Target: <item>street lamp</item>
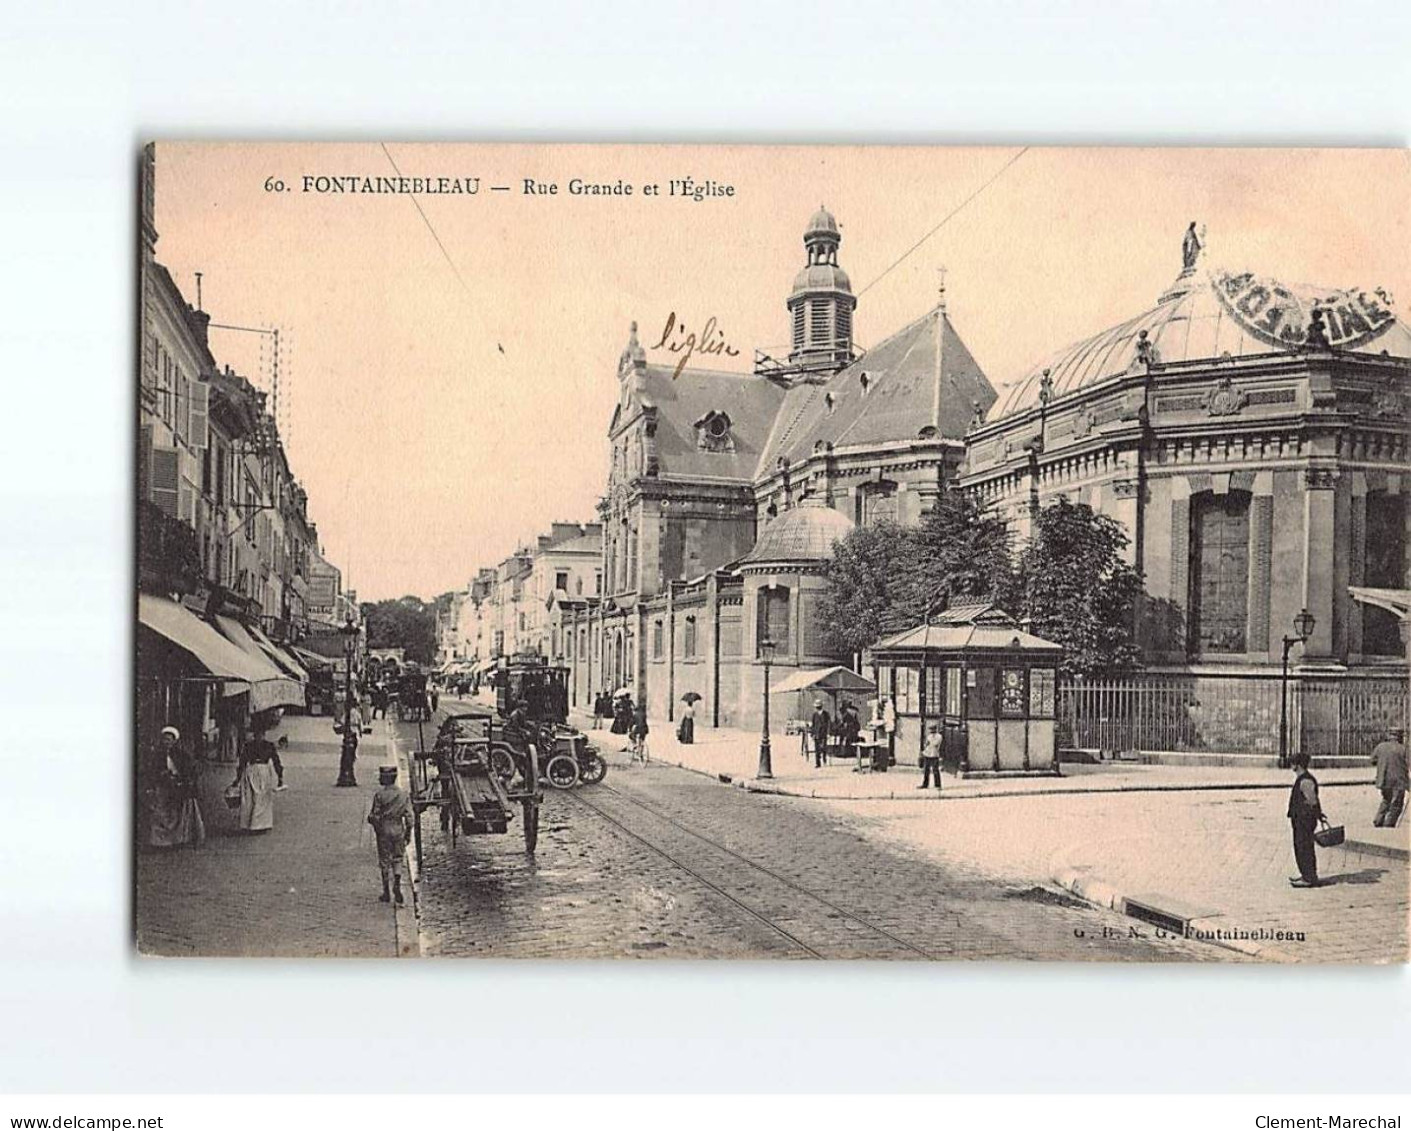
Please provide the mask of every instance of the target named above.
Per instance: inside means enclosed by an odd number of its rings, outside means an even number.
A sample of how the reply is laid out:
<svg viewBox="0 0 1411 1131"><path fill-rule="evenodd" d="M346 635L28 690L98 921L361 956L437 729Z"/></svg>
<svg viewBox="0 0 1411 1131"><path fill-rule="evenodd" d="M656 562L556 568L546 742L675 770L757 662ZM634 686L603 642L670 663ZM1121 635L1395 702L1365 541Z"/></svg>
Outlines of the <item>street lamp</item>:
<svg viewBox="0 0 1411 1131"><path fill-rule="evenodd" d="M763 663L763 719L757 775L758 779L772 779L771 743L770 730L770 668L776 648L776 643L766 636L758 642L759 655Z"/></svg>
<svg viewBox="0 0 1411 1131"><path fill-rule="evenodd" d="M1289 657L1292 646L1306 642L1310 638L1316 623L1315 617L1305 608L1293 618L1294 636L1284 635L1283 640L1281 671L1281 699L1279 765L1283 769L1289 767L1288 731L1287 722L1288 698L1287 694Z"/></svg>
<svg viewBox="0 0 1411 1131"><path fill-rule="evenodd" d="M352 725L352 685L353 665L356 652L358 629L350 612L346 622L340 629L343 639L345 662L345 696L342 743L339 774L336 785L342 787L353 787L357 785L354 769L358 736Z"/></svg>

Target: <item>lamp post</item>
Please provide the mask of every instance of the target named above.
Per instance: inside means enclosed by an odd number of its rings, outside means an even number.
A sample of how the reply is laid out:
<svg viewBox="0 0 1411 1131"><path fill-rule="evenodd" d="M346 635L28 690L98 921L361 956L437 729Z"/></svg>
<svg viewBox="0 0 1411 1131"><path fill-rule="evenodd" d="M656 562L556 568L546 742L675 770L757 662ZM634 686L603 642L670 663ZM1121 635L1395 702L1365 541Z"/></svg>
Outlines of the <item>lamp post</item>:
<svg viewBox="0 0 1411 1131"><path fill-rule="evenodd" d="M1315 618L1305 607L1293 620L1294 635L1284 635L1283 640L1281 671L1281 699L1279 764L1280 768L1289 768L1288 728L1287 724L1289 660L1290 650L1294 645L1304 643L1312 635L1316 622Z"/></svg>
<svg viewBox="0 0 1411 1131"><path fill-rule="evenodd" d="M352 679L358 629L350 612L340 630L343 640L345 663L345 699L343 717L343 731L339 773L336 785L342 787L356 787L354 767L358 736L352 725Z"/></svg>
<svg viewBox="0 0 1411 1131"><path fill-rule="evenodd" d="M775 643L767 636L758 641L759 654L763 664L763 719L757 775L758 779L772 779L771 743L770 730L770 668L776 648Z"/></svg>

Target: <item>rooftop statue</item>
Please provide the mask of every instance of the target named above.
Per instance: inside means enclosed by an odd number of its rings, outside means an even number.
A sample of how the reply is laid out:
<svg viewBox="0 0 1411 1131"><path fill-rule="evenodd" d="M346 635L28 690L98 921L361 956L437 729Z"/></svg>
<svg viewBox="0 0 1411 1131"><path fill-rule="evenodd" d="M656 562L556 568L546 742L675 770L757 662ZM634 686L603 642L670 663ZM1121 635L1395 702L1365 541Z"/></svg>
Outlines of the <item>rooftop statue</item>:
<svg viewBox="0 0 1411 1131"><path fill-rule="evenodd" d="M1194 268L1200 253L1203 249L1204 230L1197 234L1196 222L1192 220L1185 234L1182 245L1183 273L1191 272Z"/></svg>

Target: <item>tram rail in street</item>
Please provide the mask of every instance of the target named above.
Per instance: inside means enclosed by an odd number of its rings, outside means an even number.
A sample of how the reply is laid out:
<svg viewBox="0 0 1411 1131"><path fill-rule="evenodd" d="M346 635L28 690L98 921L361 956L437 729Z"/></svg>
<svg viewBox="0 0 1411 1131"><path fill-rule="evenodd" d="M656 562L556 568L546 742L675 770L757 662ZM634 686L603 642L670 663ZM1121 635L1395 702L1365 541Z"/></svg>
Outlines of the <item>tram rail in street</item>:
<svg viewBox="0 0 1411 1131"><path fill-rule="evenodd" d="M914 957L928 959L939 957L869 920L697 830L658 808L611 786L599 785L592 790L594 797L609 794L633 806L674 830L747 867L776 884L831 911L826 920L851 922ZM822 942L823 950L801 938L795 932L701 872L700 868L686 863L675 853L633 828L579 790L566 795L719 895L754 919L778 934L811 957L825 959L834 956L827 953L828 944ZM881 955L856 953L851 946L846 957L868 957ZM848 942L857 942L855 931ZM791 906L791 918L798 912Z"/></svg>

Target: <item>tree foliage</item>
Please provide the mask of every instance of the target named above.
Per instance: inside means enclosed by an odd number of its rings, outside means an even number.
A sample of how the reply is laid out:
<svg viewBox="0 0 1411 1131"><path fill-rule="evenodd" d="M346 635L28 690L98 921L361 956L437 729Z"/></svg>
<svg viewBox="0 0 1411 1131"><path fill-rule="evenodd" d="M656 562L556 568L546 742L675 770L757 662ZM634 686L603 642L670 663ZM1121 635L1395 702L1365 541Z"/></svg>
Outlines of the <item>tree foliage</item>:
<svg viewBox="0 0 1411 1131"><path fill-rule="evenodd" d="M425 603L412 595L395 600L387 600L362 605L362 612L367 629L367 641L370 648L403 648L406 659L428 665L433 662L436 649L436 603Z"/></svg>
<svg viewBox="0 0 1411 1131"><path fill-rule="evenodd" d="M843 656L862 651L889 633L900 631L914 622L915 580L919 572L919 544L914 532L887 521L855 529L836 544L827 572L828 585L820 596L819 615L830 649Z"/></svg>
<svg viewBox="0 0 1411 1131"><path fill-rule="evenodd" d="M824 632L832 650L845 655L863 651L890 634L921 623L931 609L964 598L988 597L1035 633L1066 647L1065 672L1091 677L1113 676L1131 669L1139 661L1134 619L1142 588L1141 576L1122 559L1129 539L1119 522L1062 498L1038 513L1032 538L1015 560L1008 524L969 496L948 490L914 529L886 523L855 529L835 546L820 607Z"/></svg>
<svg viewBox="0 0 1411 1131"><path fill-rule="evenodd" d="M859 653L887 635L920 623L931 608L957 597L994 595L998 601L1014 590L1007 528L1002 520L990 514L971 498L952 491L944 493L915 529L886 522L855 529L836 545L827 572L828 585L821 600L822 625L832 648L840 654Z"/></svg>
<svg viewBox="0 0 1411 1131"><path fill-rule="evenodd" d="M1135 632L1136 612L1142 591L1142 577L1121 555L1130 541L1120 522L1062 498L1039 511L1033 538L1020 557L1019 571L1022 585L1021 617L1029 622L1033 633L1065 646L1064 671L1087 677L1109 677L1129 671L1140 661Z"/></svg>

